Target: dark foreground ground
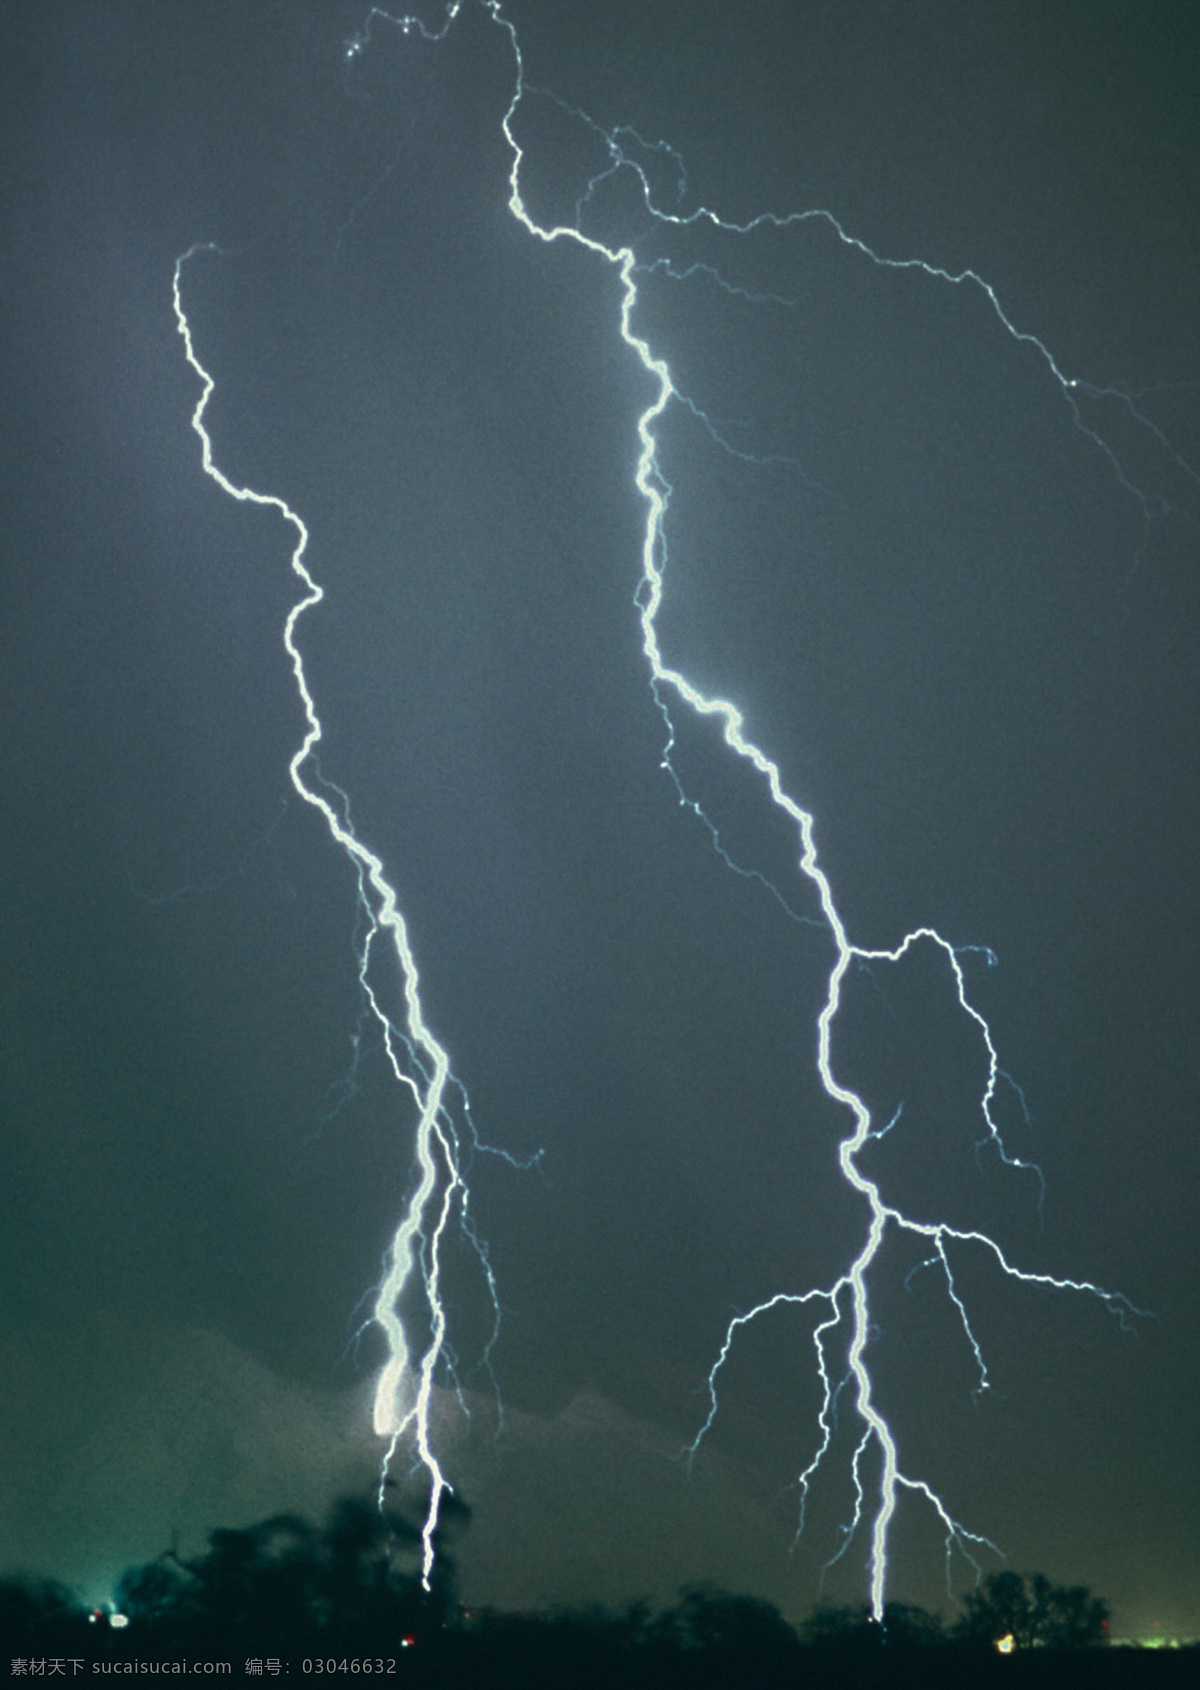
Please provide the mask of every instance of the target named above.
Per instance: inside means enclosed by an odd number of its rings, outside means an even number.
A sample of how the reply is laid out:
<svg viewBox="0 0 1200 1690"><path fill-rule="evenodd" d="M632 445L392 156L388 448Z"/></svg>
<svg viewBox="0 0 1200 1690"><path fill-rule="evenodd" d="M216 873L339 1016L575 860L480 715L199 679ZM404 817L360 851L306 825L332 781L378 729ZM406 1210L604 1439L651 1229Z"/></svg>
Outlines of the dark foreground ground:
<svg viewBox="0 0 1200 1690"><path fill-rule="evenodd" d="M67 1589L40 1578L0 1580L0 1671L13 1680L152 1682L193 1678L299 1684L350 1681L469 1690L754 1690L921 1686L921 1690L1042 1690L1200 1687L1200 1649L1144 1651L1105 1645L1109 1606L1083 1587L1058 1587L1042 1576L1007 1570L991 1575L964 1598L962 1614L949 1625L921 1609L889 1602L878 1625L864 1608L819 1608L798 1633L770 1603L707 1586L688 1587L673 1606L658 1611L641 1602L619 1613L516 1614L465 1609L457 1599L447 1538L468 1520L465 1507L447 1508L430 1587L403 1563L421 1543L419 1529L400 1515L383 1518L372 1500L349 1498L338 1502L322 1530L284 1514L252 1527L212 1531L206 1554L188 1560L170 1551L122 1575L112 1613L89 1613ZM991 1640L1006 1635L1027 1646L1000 1655Z"/></svg>
<svg viewBox="0 0 1200 1690"><path fill-rule="evenodd" d="M538 1690L699 1690L849 1687L916 1687L926 1690L1003 1686L1008 1690L1071 1690L1074 1686L1121 1690L1200 1686L1200 1649L1146 1651L1114 1647L1067 1651L1036 1649L1003 1657L985 1649L948 1644L913 1648L848 1644L823 1647L783 1639L775 1646L715 1642L708 1645L633 1644L576 1621L495 1619L470 1630L424 1630L394 1639L324 1636L254 1635L254 1628L236 1624L166 1629L144 1622L118 1630L81 1616L22 1618L10 1610L0 1614L0 1672L17 1681L48 1678L123 1682L196 1677L283 1683L367 1680L395 1686Z"/></svg>

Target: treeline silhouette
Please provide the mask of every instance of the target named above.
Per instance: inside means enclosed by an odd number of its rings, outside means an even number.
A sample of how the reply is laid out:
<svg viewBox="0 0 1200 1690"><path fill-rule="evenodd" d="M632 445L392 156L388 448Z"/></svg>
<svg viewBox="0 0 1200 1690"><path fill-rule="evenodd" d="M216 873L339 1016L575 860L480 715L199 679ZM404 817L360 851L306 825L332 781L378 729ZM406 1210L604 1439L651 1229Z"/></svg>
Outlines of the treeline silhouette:
<svg viewBox="0 0 1200 1690"><path fill-rule="evenodd" d="M412 1521L360 1499L344 1499L335 1506L323 1530L289 1514L243 1529L213 1531L205 1554L189 1560L172 1550L123 1574L110 1611L88 1613L64 1587L44 1580L10 1579L0 1584L0 1643L11 1674L42 1675L49 1660L80 1661L89 1675L130 1662L229 1660L234 1678L379 1676L396 1685L570 1690L729 1686L950 1686L1127 1685L1196 1682L1200 1651L1150 1652L1106 1648L1108 1605L1085 1588L1056 1587L1040 1574L995 1573L970 1593L952 1625L917 1607L889 1603L882 1626L864 1608L819 1608L797 1632L769 1602L708 1587L687 1588L675 1605L658 1611L640 1602L615 1615L602 1610L520 1614L462 1608L455 1595L454 1541L470 1515L454 1498L443 1513L430 1589L419 1578L420 1533Z"/></svg>

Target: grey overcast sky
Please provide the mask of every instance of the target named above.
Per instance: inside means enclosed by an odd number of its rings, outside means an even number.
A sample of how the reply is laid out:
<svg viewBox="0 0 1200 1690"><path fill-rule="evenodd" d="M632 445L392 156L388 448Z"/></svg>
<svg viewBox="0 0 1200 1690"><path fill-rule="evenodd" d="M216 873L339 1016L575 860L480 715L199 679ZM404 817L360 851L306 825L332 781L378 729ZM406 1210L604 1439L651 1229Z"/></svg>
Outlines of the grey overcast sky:
<svg viewBox="0 0 1200 1690"><path fill-rule="evenodd" d="M300 630L324 732L319 774L344 789L409 918L426 1006L488 1146L471 1164L472 1213L498 1285L502 1329L485 1366L490 1310L477 1258L452 1241L445 1283L460 1397L440 1374L433 1430L472 1516L458 1549L467 1596L508 1605L624 1600L708 1577L802 1615L815 1599L866 1599L865 1530L820 1583L850 1515L856 1423L844 1388L799 1542L797 1478L820 1446L812 1311L782 1307L737 1336L711 1432L690 1472L680 1455L706 1417L705 1380L732 1317L775 1295L832 1285L862 1247L867 1211L837 1170L849 1118L820 1088L815 1029L835 951L784 819L713 729L675 710L674 768L745 874L732 872L668 777L635 604L646 510L632 479L651 382L621 338L614 267L572 243L535 241L508 212L510 36L471 0L437 46L398 29L354 4L47 0L4 7L3 366L3 1053L0 1556L103 1594L125 1563L284 1507L312 1511L373 1475L371 1286L413 1181L412 1118L357 989L354 875L286 774L303 722L280 632L296 593L284 523L228 500L202 473L170 279L186 248L185 309L217 390L207 415L219 464L302 514L326 600ZM1002 1067L993 1110L1009 1152L1045 1176L1004 1168L979 1113L987 1050L935 945L846 973L833 1065L890 1131L859 1158L888 1201L919 1221L987 1231L1023 1271L1118 1289L1148 1315L1123 1326L1097 1299L1006 1281L984 1249L954 1249L955 1287L988 1366L987 1392L930 1247L892 1233L872 1273L868 1361L904 1467L1019 1567L1098 1589L1124 1629L1198 1630L1197 718L1199 28L1190 5L1117 2L511 1L529 88L516 116L528 209L638 255L634 321L684 394L657 426L667 513L663 658L735 705L806 811L851 944L878 951L927 926L951 943ZM909 1496L892 1531L889 1595L949 1609L936 1519ZM828 212L875 260L821 218L741 234L654 217L630 162L612 171L605 133L640 165L660 213Z"/></svg>

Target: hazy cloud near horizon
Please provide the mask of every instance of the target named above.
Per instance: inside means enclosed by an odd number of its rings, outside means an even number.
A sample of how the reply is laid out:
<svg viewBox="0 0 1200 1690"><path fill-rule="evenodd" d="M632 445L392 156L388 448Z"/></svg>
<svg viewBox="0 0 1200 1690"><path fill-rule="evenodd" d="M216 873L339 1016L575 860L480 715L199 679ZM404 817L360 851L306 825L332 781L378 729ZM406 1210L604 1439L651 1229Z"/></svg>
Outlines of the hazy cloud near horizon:
<svg viewBox="0 0 1200 1690"><path fill-rule="evenodd" d="M95 1331L33 1326L0 1347L0 1371L8 1384L0 1408L0 1449L9 1484L0 1542L0 1572L27 1571L61 1579L90 1601L108 1596L121 1571L178 1543L181 1554L197 1551L213 1528L243 1526L285 1510L319 1521L335 1496L368 1491L377 1483L380 1443L369 1434L369 1382L318 1390L281 1377L213 1328L137 1325L112 1319L108 1368L95 1368ZM753 1480L724 1457L707 1454L692 1475L672 1435L627 1414L599 1394L581 1393L553 1417L508 1410L499 1424L495 1404L472 1395L468 1419L450 1393L440 1393L435 1418L447 1452L447 1469L473 1517L455 1545L464 1600L516 1610L601 1603L617 1607L640 1596L666 1602L686 1583L710 1579L737 1591L773 1585L777 1604L787 1610L789 1504L753 1494ZM39 1406L54 1396L62 1411L47 1422ZM503 1552L514 1541L522 1546L519 1558ZM624 1546L619 1561L608 1550L615 1540Z"/></svg>

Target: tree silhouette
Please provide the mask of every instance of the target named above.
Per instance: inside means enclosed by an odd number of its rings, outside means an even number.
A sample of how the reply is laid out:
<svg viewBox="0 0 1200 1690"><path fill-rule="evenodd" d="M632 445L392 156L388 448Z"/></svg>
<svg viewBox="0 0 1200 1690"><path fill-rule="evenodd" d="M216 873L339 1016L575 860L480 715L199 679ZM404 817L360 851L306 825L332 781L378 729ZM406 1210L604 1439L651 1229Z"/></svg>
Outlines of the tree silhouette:
<svg viewBox="0 0 1200 1690"><path fill-rule="evenodd" d="M1016 1650L1039 1646L1066 1649L1094 1646L1105 1641L1110 1606L1084 1586L1068 1587L1054 1586L1043 1574L1023 1575L1009 1569L991 1575L964 1598L965 1612L955 1629L955 1635L967 1641L992 1645L1010 1637Z"/></svg>
<svg viewBox="0 0 1200 1690"><path fill-rule="evenodd" d="M418 1577L420 1530L398 1514L382 1514L373 1502L348 1497L335 1504L323 1532L295 1515L282 1514L247 1528L214 1530L204 1556L185 1560L172 1551L123 1575L117 1590L118 1606L129 1617L131 1633L179 1644L199 1635L253 1643L256 1654L271 1640L328 1649L350 1643L386 1646L392 1653L403 1638L443 1624L452 1603L453 1562L439 1540L438 1573L428 1592ZM454 1504L444 1511L451 1530L469 1517L464 1504Z"/></svg>
<svg viewBox="0 0 1200 1690"><path fill-rule="evenodd" d="M917 1605L890 1601L885 1606L882 1622L877 1622L866 1605L838 1607L818 1607L802 1627L800 1636L805 1644L826 1650L863 1651L888 1649L892 1652L924 1649L944 1643L946 1639L940 1618Z"/></svg>
<svg viewBox="0 0 1200 1690"><path fill-rule="evenodd" d="M800 1637L805 1644L823 1649L856 1650L874 1649L882 1642L882 1628L873 1620L869 1606L862 1604L849 1606L826 1605L817 1607L801 1627Z"/></svg>
<svg viewBox="0 0 1200 1690"><path fill-rule="evenodd" d="M650 1630L657 1639L670 1642L683 1650L727 1654L760 1661L789 1659L799 1647L797 1634L773 1605L762 1599L734 1595L708 1584L685 1587L680 1602L657 1618Z"/></svg>

